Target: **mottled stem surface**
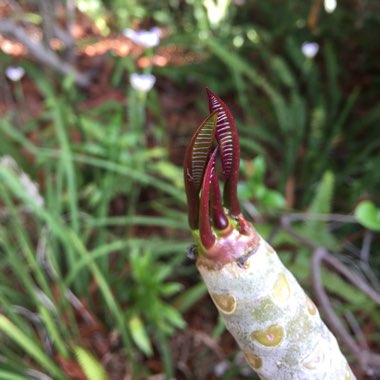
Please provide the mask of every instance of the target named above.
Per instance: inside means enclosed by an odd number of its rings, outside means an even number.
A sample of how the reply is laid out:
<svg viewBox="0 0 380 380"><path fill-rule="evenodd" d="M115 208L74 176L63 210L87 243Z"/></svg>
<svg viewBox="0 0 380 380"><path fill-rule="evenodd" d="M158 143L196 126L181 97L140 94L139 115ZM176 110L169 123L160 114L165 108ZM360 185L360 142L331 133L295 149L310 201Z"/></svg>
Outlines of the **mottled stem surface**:
<svg viewBox="0 0 380 380"><path fill-rule="evenodd" d="M272 380L351 380L355 378L333 335L321 319L316 306L306 294L292 274L285 267L274 250L261 236L257 235L256 246L252 252L244 255L244 260L236 259L222 266L203 265L202 259L197 261L197 266L207 286L212 299L219 311L228 329L238 343L251 367L256 371L261 379Z"/></svg>

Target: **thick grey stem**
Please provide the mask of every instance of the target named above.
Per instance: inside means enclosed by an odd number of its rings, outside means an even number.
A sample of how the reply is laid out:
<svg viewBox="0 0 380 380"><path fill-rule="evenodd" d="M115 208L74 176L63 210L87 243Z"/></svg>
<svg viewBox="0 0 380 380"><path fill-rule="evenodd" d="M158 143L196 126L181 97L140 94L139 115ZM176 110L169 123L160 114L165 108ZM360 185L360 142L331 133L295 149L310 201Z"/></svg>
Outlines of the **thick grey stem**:
<svg viewBox="0 0 380 380"><path fill-rule="evenodd" d="M202 264L201 260L197 259L197 266L208 288L210 294L229 330L242 349L248 362L261 379L270 380L354 380L355 377L339 348L336 339L320 318L317 308L304 292L297 281L281 262L272 247L260 237L257 248L242 265L237 261L233 261L221 267L210 268Z"/></svg>

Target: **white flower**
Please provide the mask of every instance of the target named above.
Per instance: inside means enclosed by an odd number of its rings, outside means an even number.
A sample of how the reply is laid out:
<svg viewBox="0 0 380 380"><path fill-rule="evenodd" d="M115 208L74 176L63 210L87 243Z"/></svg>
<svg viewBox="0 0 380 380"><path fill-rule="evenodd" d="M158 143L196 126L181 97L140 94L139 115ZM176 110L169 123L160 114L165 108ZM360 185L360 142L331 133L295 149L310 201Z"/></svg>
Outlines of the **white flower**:
<svg viewBox="0 0 380 380"><path fill-rule="evenodd" d="M130 75L130 83L133 88L138 91L143 92L147 92L151 90L154 85L156 81L156 77L154 75L150 74L142 74L134 73Z"/></svg>
<svg viewBox="0 0 380 380"><path fill-rule="evenodd" d="M216 364L214 368L214 374L215 374L217 378L221 378L227 371L230 367L231 366L229 361L227 359Z"/></svg>
<svg viewBox="0 0 380 380"><path fill-rule="evenodd" d="M133 42L143 47L150 48L157 46L160 42L161 31L158 27L154 27L149 30L138 30L136 31L128 28L124 30L123 34L127 37Z"/></svg>
<svg viewBox="0 0 380 380"><path fill-rule="evenodd" d="M304 42L302 45L302 53L308 58L314 58L318 52L319 50L319 44L315 42Z"/></svg>
<svg viewBox="0 0 380 380"><path fill-rule="evenodd" d="M337 1L335 0L325 0L324 3L324 7L326 12L329 13L333 13L337 6Z"/></svg>
<svg viewBox="0 0 380 380"><path fill-rule="evenodd" d="M8 79L14 82L19 81L24 75L25 74L25 70L21 67L17 66L10 66L6 68L5 73Z"/></svg>

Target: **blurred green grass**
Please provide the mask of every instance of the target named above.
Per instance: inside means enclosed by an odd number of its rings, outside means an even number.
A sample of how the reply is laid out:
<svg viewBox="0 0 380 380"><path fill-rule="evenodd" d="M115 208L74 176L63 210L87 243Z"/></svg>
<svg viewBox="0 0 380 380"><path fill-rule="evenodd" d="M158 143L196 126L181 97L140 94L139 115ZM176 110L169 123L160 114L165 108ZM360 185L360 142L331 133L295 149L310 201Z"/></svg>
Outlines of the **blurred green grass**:
<svg viewBox="0 0 380 380"><path fill-rule="evenodd" d="M40 378L67 379L69 366L88 378L116 378L112 368L104 362L105 352L124 353L123 370L137 379L160 373L167 379L178 377L177 353L172 350L174 337L194 323L192 315L204 300L205 290L184 251L192 243L187 227L186 209L180 158L170 156L174 145L180 153L207 110L203 90L207 85L224 98L234 111L241 139L243 163L241 189L243 207L261 222L257 228L269 237L282 214L308 210L311 220L295 225L296 231L306 238L321 243L344 257L351 269L362 273L375 288L379 286L376 276L380 271L380 259L372 254L364 263L360 252L366 229L358 223L337 226L325 221L312 221L313 215L336 213L352 214L359 200L369 199L379 206L380 165L379 102L380 71L375 62L380 49L373 36L380 32L380 9L376 4L342 3L330 15L321 8L316 22L309 3L301 1L234 2L170 1L161 6L151 1L92 1L79 1L75 4L89 16L103 36L119 35L124 28L140 25L144 28L157 25L165 32L160 46L142 53L143 57L151 57L162 49L177 47L198 58L177 65L149 66L143 70L157 76L157 83L149 93L141 94L128 83L129 74L140 70L137 56L119 57L109 53L103 58L110 80L100 91L114 90L122 94L122 102L107 98L95 107L83 107L92 90L76 88L72 77L63 78L24 58L18 60L0 51L2 69L17 63L26 70L26 79L14 83L3 78L7 112L0 122L0 246L0 299L1 379ZM380 316L374 305L334 273L324 276L325 286L340 303L350 303L348 308L362 326L369 321L379 327ZM283 231L275 236L274 243L285 254L299 251L295 260L286 261L306 288L310 287L309 269L311 250ZM252 376L228 349L228 369L219 378L245 378ZM29 4L18 16L22 20L29 20L42 30L44 26L37 10ZM306 41L317 41L320 49L314 58L306 57L300 48ZM41 101L41 112L28 115L30 93ZM104 344L97 346L82 330L91 325ZM190 370L183 378L214 378L212 367L200 375ZM213 336L222 347L223 326L216 325ZM380 347L380 337L372 332L371 344ZM200 117L199 121L188 118L189 109ZM371 251L379 247L379 238L374 236ZM34 85L32 93L27 91L25 81ZM215 322L215 315L210 311L206 317ZM158 358L159 365L152 366L153 358Z"/></svg>

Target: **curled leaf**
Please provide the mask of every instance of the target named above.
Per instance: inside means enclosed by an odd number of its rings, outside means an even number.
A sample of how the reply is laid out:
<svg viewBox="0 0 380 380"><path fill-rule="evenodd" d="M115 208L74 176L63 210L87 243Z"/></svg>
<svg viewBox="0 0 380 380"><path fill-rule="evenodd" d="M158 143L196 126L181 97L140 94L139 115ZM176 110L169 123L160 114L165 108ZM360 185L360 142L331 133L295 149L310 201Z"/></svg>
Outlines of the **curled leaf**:
<svg viewBox="0 0 380 380"><path fill-rule="evenodd" d="M209 101L209 106L210 112L217 112L216 137L218 141L225 183L224 192L224 201L225 205L230 211L231 215L236 216L240 214L240 208L237 196L237 185L239 172L240 156L240 150L238 134L231 112L222 100L210 90L206 89Z"/></svg>
<svg viewBox="0 0 380 380"><path fill-rule="evenodd" d="M210 217L210 193L212 181L212 178L215 173L215 159L218 152L218 147L216 147L213 152L207 164L203 179L202 189L200 201L199 220L199 230L200 236L203 246L207 249L213 245L215 241L215 236L212 229Z"/></svg>
<svg viewBox="0 0 380 380"><path fill-rule="evenodd" d="M215 136L217 117L217 113L215 112L209 115L199 127L193 136L191 141L187 148L184 165L184 178L189 210L189 224L192 229L196 228L198 224L199 198L199 193L201 188L205 170L211 151Z"/></svg>
<svg viewBox="0 0 380 380"><path fill-rule="evenodd" d="M217 176L213 175L211 180L212 182L211 196L212 218L214 225L217 229L221 230L225 229L228 225L228 220L223 209L221 196L219 184Z"/></svg>

